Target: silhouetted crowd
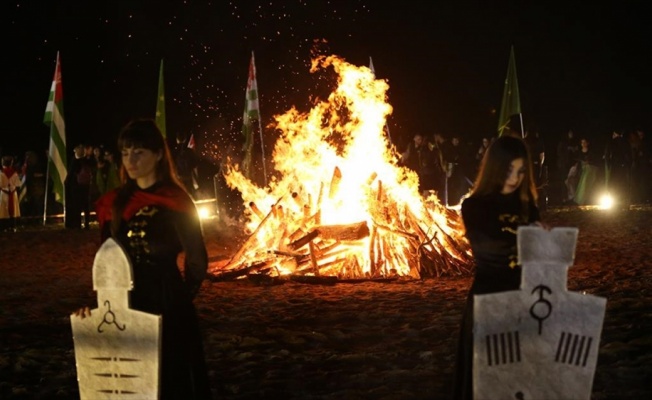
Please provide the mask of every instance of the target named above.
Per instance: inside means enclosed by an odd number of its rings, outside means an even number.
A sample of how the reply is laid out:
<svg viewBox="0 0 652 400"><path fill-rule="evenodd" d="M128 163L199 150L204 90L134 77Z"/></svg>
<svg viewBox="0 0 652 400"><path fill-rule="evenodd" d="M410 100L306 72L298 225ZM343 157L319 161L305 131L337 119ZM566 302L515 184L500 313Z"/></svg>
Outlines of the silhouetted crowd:
<svg viewBox="0 0 652 400"><path fill-rule="evenodd" d="M633 204L648 204L652 202L652 146L644 131L637 129L626 134L622 131L614 131L605 142L604 147L593 146L588 136L577 137L571 129L555 143L554 152L548 152L545 143L538 130L526 130L523 136L530 153L535 182L539 193L539 207L545 209L549 204L572 205L596 205L603 195L610 195L617 207L628 207ZM450 207L459 205L462 199L471 189L484 153L495 137L484 137L478 142L464 140L460 135L447 136L441 133L429 135L417 133L401 154L401 164L413 170L418 175L420 192L424 197L435 194L440 203Z"/></svg>
<svg viewBox="0 0 652 400"><path fill-rule="evenodd" d="M572 129L566 132L556 141L553 152L549 152L538 130L527 130L523 136L530 151L535 181L539 192L539 207L544 210L549 204L578 205L597 205L600 195L609 194L618 207L627 207L632 204L648 204L652 202L652 144L642 129L628 131L613 131L609 137L595 146L588 136L576 135ZM402 152L400 164L413 170L419 178L419 191L424 197L435 195L441 204L451 207L458 206L471 188L476 177L480 163L487 149L495 137L487 136L476 142L457 135L416 133ZM30 217L34 221L46 215L60 214L64 212L62 205L53 198L51 181L46 186L47 168L47 155L28 150L22 159L14 155L2 154L1 148L2 169L0 176L0 230L15 230L17 218ZM100 196L118 186L121 158L102 145L78 144L69 160L65 185L66 195L65 220L67 228L88 228L93 217L94 203ZM226 186L219 166L196 155L193 138L179 134L171 150L178 177L194 200L211 197L222 197L222 204L237 212L233 190Z"/></svg>
<svg viewBox="0 0 652 400"><path fill-rule="evenodd" d="M121 157L103 145L93 145L80 143L73 148L72 157L68 156L67 175L64 183L65 191L65 211L63 205L55 200L51 178L47 179L48 172L47 168L48 158L47 151L40 155L33 151L27 151L22 159L14 155L0 154L2 161L2 172L0 172L0 230L16 230L17 222L20 218L22 224L37 223L47 215L61 215L65 213L65 228L88 229L94 218L95 203L99 197L120 185ZM175 146L171 148L171 153L179 179L194 200L202 196L201 186L211 186L202 190L214 197L213 177L218 170L203 167L204 179L200 177L201 162L187 136L179 135Z"/></svg>

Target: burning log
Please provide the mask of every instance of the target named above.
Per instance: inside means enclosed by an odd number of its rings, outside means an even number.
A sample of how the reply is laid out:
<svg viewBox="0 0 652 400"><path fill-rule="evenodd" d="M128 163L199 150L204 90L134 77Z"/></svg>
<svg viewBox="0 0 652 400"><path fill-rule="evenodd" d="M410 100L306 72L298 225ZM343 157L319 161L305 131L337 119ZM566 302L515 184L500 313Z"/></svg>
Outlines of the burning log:
<svg viewBox="0 0 652 400"><path fill-rule="evenodd" d="M352 241L359 240L370 235L370 231L366 221L362 221L356 223L340 225L323 225L318 227L319 235L322 239L331 239L343 241Z"/></svg>
<svg viewBox="0 0 652 400"><path fill-rule="evenodd" d="M220 282L231 281L238 278L260 270L269 264L266 262L258 262L260 263L253 264L249 266L237 269L230 270L214 275L209 275L210 280L216 282Z"/></svg>
<svg viewBox="0 0 652 400"><path fill-rule="evenodd" d="M264 215L253 201L249 203L252 212L262 219L260 223L227 265L226 270L234 269L246 271L225 276L238 278L251 272L245 265L251 262L248 258L253 256L258 275L267 266L266 272L281 274L288 270L316 276L325 276L333 273L342 279L378 279L398 275L398 266L410 266L400 274L416 278L469 272L466 266L470 259L468 244L452 237L459 216L454 212L439 206L436 202L424 204L424 210L419 215L404 203L400 205L392 196L388 196L382 180L378 180L375 172L367 180L369 187L376 181L375 190L370 188L369 210L372 224L362 221L348 224L330 225L321 224L322 202L328 201L337 196L342 176L341 170L335 166L326 197L322 181L314 204L309 192L303 198L296 192L292 192L292 200L298 207L298 213L289 208L284 209L280 198L272 207L268 215ZM277 232L262 243L256 243L257 233L265 226L268 231ZM444 213L450 224L445 227L433 212ZM273 258L260 263L257 258L266 253ZM287 226L292 226L293 231L289 232ZM274 221L270 229L270 220ZM368 243L363 241L368 236Z"/></svg>
<svg viewBox="0 0 652 400"><path fill-rule="evenodd" d="M317 200L317 211L315 214L314 218L315 224L320 225L321 223L321 211L323 196L323 191L324 185L322 181L320 184L319 194Z"/></svg>
<svg viewBox="0 0 652 400"><path fill-rule="evenodd" d="M256 235L265 224L265 223L271 219L270 216L273 215L273 208L262 220L255 230L251 234L231 259L230 263L224 268L228 270L235 267L243 262L241 259L242 256L250 246L254 243L256 239ZM283 197L280 197L275 205L279 204Z"/></svg>
<svg viewBox="0 0 652 400"><path fill-rule="evenodd" d="M320 232L317 230L313 230L306 235L289 244L289 246L288 247L294 250L298 249L304 246L313 240L318 236Z"/></svg>
<svg viewBox="0 0 652 400"><path fill-rule="evenodd" d="M308 244L309 246L310 254L310 258L314 273L317 277L319 274L319 269L317 263L315 252L315 248L314 244L311 240Z"/></svg>
<svg viewBox="0 0 652 400"><path fill-rule="evenodd" d="M285 218L283 206L281 205L277 205L279 206L272 206L272 210L276 219L281 220L281 222Z"/></svg>
<svg viewBox="0 0 652 400"><path fill-rule="evenodd" d="M353 241L361 239L368 236L370 232L366 222L362 220L362 222L340 225L322 225L312 230L312 231L289 244L289 248L296 250L304 246L319 236L320 238L341 241Z"/></svg>
<svg viewBox="0 0 652 400"><path fill-rule="evenodd" d="M303 227L298 227L293 233L288 236L288 240L291 242L292 242L296 241L299 237L306 234L306 233Z"/></svg>
<svg viewBox="0 0 652 400"><path fill-rule="evenodd" d="M319 247L316 249L319 256L320 257L327 254L332 250L338 247L341 243L340 241L336 241L331 244L323 247Z"/></svg>
<svg viewBox="0 0 652 400"><path fill-rule="evenodd" d="M264 214L263 214L254 202L250 202L249 205L250 208L253 212L255 214L262 220L265 218ZM274 207L272 207L272 212L274 211Z"/></svg>
<svg viewBox="0 0 652 400"><path fill-rule="evenodd" d="M329 191L329 199L333 199L336 197L342 177L342 174L340 169L336 166L334 169L333 174L331 180Z"/></svg>

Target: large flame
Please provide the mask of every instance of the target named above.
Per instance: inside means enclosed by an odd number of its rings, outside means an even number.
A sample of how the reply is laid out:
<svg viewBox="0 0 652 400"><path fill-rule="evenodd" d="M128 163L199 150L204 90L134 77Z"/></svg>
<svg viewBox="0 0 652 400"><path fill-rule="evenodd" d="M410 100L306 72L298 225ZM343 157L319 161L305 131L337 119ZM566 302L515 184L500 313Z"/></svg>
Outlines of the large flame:
<svg viewBox="0 0 652 400"><path fill-rule="evenodd" d="M399 165L399 157L383 132L387 117L393 109L386 101L387 82L376 79L369 68L354 66L335 56L313 58L311 72L332 67L337 75L337 88L324 101L317 101L309 112L303 114L294 107L282 115L275 116L275 126L281 134L275 145L273 155L274 173L270 184L263 188L246 178L236 166L229 166L225 175L228 186L240 190L246 208L250 210L247 224L251 237L231 262L231 267L267 260L279 274L294 273L301 263L304 254L308 273L327 274L350 277L373 277L395 275L415 277L424 274L417 267L424 253L447 256L464 264L467 260L468 251L459 232L459 224L454 214L438 203L433 195L425 202L418 192L418 179L415 173ZM298 247L291 247L301 238L316 230L324 232L333 227L337 233L326 238L318 234ZM346 233L346 229L359 231L350 235Z"/></svg>

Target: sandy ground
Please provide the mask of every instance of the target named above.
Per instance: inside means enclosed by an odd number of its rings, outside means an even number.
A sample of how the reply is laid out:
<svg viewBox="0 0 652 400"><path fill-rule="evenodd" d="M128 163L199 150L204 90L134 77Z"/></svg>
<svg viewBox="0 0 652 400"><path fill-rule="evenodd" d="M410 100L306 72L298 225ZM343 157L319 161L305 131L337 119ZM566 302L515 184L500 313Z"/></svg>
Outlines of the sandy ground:
<svg viewBox="0 0 652 400"><path fill-rule="evenodd" d="M470 276L379 283L370 282L315 285L292 282L277 284L254 282L246 279L232 282L206 281L196 302L200 314L210 375L216 399L445 399L449 393L458 326ZM56 224L43 227L24 227L15 233L0 233L0 367L0 399L78 399L73 347L69 318L70 312L82 305L96 306L96 294L92 289L91 266L99 244L98 230L65 230ZM592 399L652 399L652 211L650 207L610 212L575 208L548 210L543 217L554 226L574 226L580 229L575 265L569 270L568 289L607 297L607 306ZM207 248L214 263L231 256L243 238L214 221L205 226Z"/></svg>

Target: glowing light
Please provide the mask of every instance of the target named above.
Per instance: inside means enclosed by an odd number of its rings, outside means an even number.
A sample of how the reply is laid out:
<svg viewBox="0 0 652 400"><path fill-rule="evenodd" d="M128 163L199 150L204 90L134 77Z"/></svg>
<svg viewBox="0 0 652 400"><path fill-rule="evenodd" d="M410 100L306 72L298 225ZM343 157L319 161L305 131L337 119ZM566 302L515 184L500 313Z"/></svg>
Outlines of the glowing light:
<svg viewBox="0 0 652 400"><path fill-rule="evenodd" d="M204 206L197 209L200 219L205 219L209 218L211 213L210 212L208 208L209 207Z"/></svg>
<svg viewBox="0 0 652 400"><path fill-rule="evenodd" d="M217 200L214 198L210 199L198 200L195 203L197 210L198 215L201 220L210 219L216 216L216 204Z"/></svg>
<svg viewBox="0 0 652 400"><path fill-rule="evenodd" d="M612 208L614 204L614 200L612 196L608 193L604 193L600 198L598 204L600 209L608 209Z"/></svg>

